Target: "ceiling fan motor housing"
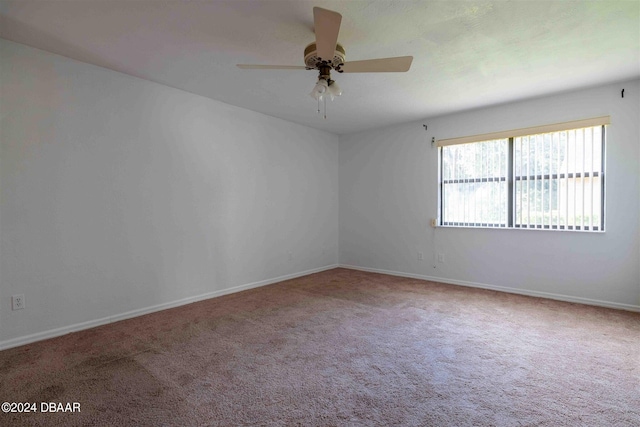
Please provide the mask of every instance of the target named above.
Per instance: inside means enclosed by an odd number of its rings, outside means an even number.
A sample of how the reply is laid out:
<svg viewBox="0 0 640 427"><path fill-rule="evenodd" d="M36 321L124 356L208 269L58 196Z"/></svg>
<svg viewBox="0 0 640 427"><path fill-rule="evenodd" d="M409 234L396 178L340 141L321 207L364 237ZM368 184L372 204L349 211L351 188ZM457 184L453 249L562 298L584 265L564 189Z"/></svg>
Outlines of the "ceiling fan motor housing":
<svg viewBox="0 0 640 427"><path fill-rule="evenodd" d="M330 66L334 69L339 70L342 64L344 64L346 55L344 48L339 44L336 45L336 48L334 53L334 57L330 60L323 58L319 58L317 54L317 50L316 43L311 43L305 48L304 53L304 58L305 64L308 69L320 69L320 66L324 65L322 61L327 61Z"/></svg>

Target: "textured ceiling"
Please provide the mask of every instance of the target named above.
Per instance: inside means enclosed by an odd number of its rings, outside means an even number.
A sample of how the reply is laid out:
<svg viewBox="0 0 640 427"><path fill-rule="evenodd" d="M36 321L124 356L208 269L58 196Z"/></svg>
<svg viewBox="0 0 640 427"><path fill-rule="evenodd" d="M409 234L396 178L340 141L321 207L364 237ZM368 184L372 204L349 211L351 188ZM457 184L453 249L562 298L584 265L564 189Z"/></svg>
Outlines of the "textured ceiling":
<svg viewBox="0 0 640 427"><path fill-rule="evenodd" d="M208 1L117 0L65 1L0 0L0 37L298 123L341 134L443 114L640 76L640 1L342 1L258 0ZM303 48L314 39L312 6L335 10L343 15L339 41L346 49L347 61L413 54L414 62L409 73L333 74L344 94L327 105L327 120L316 114L317 103L308 95L316 80L316 72L300 70L239 70L236 63L303 65Z"/></svg>

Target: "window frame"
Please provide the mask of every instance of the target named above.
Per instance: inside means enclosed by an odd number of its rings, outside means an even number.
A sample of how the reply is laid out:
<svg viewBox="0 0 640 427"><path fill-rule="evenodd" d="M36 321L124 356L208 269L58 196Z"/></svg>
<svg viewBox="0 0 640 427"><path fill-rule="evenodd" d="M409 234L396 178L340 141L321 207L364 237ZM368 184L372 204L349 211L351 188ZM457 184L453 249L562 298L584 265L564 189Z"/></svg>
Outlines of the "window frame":
<svg viewBox="0 0 640 427"><path fill-rule="evenodd" d="M508 208L506 214L506 224L483 222L477 223L450 221L452 222L443 223L444 213L444 186L447 184L470 183L495 182L507 182L507 206L510 206L512 197L511 189L512 165L510 161L510 155L507 155L507 165L506 176L497 176L466 179L458 179L446 180L441 176L444 169L444 157L442 154L442 147L438 147L439 165L439 172L438 177L439 187L438 198L439 202L438 225L442 226L461 227L484 228L509 228L511 212ZM507 150L511 151L511 145L509 145ZM478 141L476 143L488 142L486 141ZM502 140L506 138L495 139Z"/></svg>
<svg viewBox="0 0 640 427"><path fill-rule="evenodd" d="M600 233L605 231L605 210L606 147L610 120L608 115L596 118L514 130L481 135L437 140L438 158L438 207L437 227L472 228L490 228L526 230L577 231L581 232ZM504 181L503 177L482 177L478 178L445 180L443 176L444 164L443 148L452 145L484 142L499 139L508 140L507 167L507 174L506 178L507 186L506 224L482 222L476 223L453 221L445 221L444 213L445 205L445 185L466 182L496 182ZM574 225L533 224L516 224L516 181L526 182L526 177L551 181L555 179L574 178L591 178L598 177L600 182L600 219L599 224L590 226ZM542 173L532 175L516 174L514 166L515 162L515 138L557 132L561 132L600 126L601 137L600 152L600 170L550 173L546 174Z"/></svg>

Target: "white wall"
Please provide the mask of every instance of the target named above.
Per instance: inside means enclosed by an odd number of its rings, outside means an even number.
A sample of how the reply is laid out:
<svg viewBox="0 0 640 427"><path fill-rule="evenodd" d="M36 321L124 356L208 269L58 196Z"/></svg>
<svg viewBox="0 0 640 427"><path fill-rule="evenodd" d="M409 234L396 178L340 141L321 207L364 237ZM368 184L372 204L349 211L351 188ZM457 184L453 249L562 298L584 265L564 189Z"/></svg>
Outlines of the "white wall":
<svg viewBox="0 0 640 427"><path fill-rule="evenodd" d="M195 299L218 294L240 286L250 286L336 264L338 255L338 136L325 133L91 65L75 61L0 39L0 251L0 348ZM11 311L11 295L25 294L26 310Z"/></svg>
<svg viewBox="0 0 640 427"><path fill-rule="evenodd" d="M403 275L437 279L446 282L499 289L630 309L640 309L640 130L640 80L626 82L452 115L341 137L339 161L340 185L339 218L340 264L371 270L384 270ZM430 229L428 220L437 215L437 149L431 146L431 138L449 138L593 117L610 115L612 123L609 129L606 153L606 232L601 234L549 231L446 228ZM444 253L445 263L440 263L433 259L436 253ZM425 253L425 261L417 260L417 252ZM427 132L422 126L423 122L429 126Z"/></svg>

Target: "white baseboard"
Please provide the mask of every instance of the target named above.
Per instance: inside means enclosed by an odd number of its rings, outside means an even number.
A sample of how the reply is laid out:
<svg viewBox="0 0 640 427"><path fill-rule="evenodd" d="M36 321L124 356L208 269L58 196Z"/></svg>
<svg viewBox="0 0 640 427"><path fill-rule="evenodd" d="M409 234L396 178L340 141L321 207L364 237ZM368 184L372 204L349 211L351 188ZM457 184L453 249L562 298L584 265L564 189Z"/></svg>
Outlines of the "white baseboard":
<svg viewBox="0 0 640 427"><path fill-rule="evenodd" d="M343 268L363 271L403 277L412 278L436 282L484 289L529 296L538 297L562 301L625 310L627 311L640 312L640 305L633 305L592 299L537 291L498 286L480 283L470 282L446 278L394 271L349 265L340 264L339 267Z"/></svg>
<svg viewBox="0 0 640 427"><path fill-rule="evenodd" d="M326 266L269 279L250 283L207 293L170 302L160 304L113 315L98 319L66 326L8 340L0 341L0 350L3 350L79 331L131 318L188 304L237 292L268 285L332 269L339 267L338 263Z"/></svg>

